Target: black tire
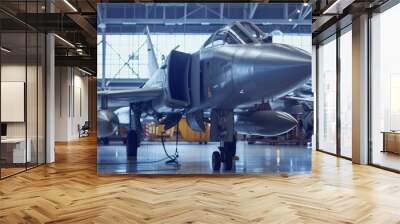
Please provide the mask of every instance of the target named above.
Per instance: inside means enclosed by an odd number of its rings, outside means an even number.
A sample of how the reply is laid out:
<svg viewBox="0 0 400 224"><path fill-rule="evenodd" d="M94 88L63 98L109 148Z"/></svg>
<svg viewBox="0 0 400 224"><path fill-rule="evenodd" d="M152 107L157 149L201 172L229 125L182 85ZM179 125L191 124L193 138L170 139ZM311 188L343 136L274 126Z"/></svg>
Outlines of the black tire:
<svg viewBox="0 0 400 224"><path fill-rule="evenodd" d="M122 142L125 146L127 143L127 138L122 138Z"/></svg>
<svg viewBox="0 0 400 224"><path fill-rule="evenodd" d="M255 141L248 141L248 144L251 145L255 144Z"/></svg>
<svg viewBox="0 0 400 224"><path fill-rule="evenodd" d="M219 171L221 167L221 155L218 151L214 151L212 154L212 167L213 171Z"/></svg>
<svg viewBox="0 0 400 224"><path fill-rule="evenodd" d="M137 156L138 140L138 136L135 130L131 130L127 132L126 144L127 156L130 157L135 157Z"/></svg>
<svg viewBox="0 0 400 224"><path fill-rule="evenodd" d="M204 144L208 144L208 141L205 141Z"/></svg>

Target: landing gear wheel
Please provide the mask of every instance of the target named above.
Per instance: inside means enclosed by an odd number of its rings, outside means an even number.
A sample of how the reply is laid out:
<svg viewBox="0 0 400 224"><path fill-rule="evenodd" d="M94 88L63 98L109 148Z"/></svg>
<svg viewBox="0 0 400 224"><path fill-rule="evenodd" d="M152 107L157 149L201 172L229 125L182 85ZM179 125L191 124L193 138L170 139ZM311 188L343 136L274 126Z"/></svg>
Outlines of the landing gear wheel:
<svg viewBox="0 0 400 224"><path fill-rule="evenodd" d="M221 155L218 151L214 151L212 154L212 165L213 171L219 171L221 167Z"/></svg>

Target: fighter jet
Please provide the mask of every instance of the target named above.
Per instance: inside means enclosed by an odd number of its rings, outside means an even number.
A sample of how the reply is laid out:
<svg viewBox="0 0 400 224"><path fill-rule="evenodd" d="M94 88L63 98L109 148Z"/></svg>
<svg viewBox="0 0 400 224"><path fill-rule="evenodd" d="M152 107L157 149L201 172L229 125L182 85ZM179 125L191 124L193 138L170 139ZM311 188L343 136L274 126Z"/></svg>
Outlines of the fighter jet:
<svg viewBox="0 0 400 224"><path fill-rule="evenodd" d="M271 43L271 37L260 29L253 23L245 21L238 21L224 27L214 33L210 37L196 53L190 54L175 49L171 51L163 65L159 66L154 51L148 29L146 30L149 60L149 71L152 76L141 88L121 90L111 90L103 89L98 91L98 96L104 101L112 101L115 106L129 106L129 129L126 142L128 156L136 156L137 149L140 145L142 129L141 118L150 116L164 125L166 129L173 127L185 116L189 126L195 131L201 132L205 130L205 121L211 124L210 140L221 142L219 150L212 153L212 166L214 170L219 170L222 164L225 170L231 170L236 150L235 132L270 136L279 134L289 131L297 125L297 121L288 113L281 111L244 111L241 106L263 101L265 102L283 97L306 83L311 78L311 55L307 52L293 46L282 44ZM105 108L98 112L98 136L102 138L115 131L114 125L118 120L117 116Z"/></svg>

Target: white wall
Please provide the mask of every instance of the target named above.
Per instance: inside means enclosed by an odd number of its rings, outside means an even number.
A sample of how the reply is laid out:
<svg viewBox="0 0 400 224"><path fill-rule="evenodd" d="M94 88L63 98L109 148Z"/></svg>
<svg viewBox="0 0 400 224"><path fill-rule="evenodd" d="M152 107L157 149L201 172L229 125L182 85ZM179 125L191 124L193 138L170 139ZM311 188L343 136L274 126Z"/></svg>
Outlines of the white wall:
<svg viewBox="0 0 400 224"><path fill-rule="evenodd" d="M70 141L79 138L78 125L83 125L88 119L88 78L82 75L85 75L75 68L69 67L56 67L55 100L55 141Z"/></svg>
<svg viewBox="0 0 400 224"><path fill-rule="evenodd" d="M25 82L26 69L25 64L23 65L13 64L10 64L6 65L2 65L1 68L1 81L12 81ZM11 122L7 123L7 136L10 137L25 137L25 122ZM7 110L7 108L1 108L1 110Z"/></svg>

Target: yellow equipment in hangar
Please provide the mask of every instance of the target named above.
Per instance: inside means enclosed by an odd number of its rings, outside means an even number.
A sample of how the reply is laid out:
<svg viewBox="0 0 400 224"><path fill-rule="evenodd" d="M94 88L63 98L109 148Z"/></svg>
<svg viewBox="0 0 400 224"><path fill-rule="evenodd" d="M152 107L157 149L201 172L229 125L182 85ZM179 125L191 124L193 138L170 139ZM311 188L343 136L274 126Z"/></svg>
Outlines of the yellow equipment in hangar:
<svg viewBox="0 0 400 224"><path fill-rule="evenodd" d="M210 124L208 123L205 124L206 128L205 132L195 132L189 127L187 123L186 118L182 118L178 124L179 128L179 140L182 141L193 142L206 143L209 141L210 129ZM175 140L176 133L177 129L177 126L169 129L164 132L164 125L160 124L158 125L154 123L150 123L145 125L145 133L149 140L151 141L155 140L159 140L162 135L166 136L166 140Z"/></svg>

